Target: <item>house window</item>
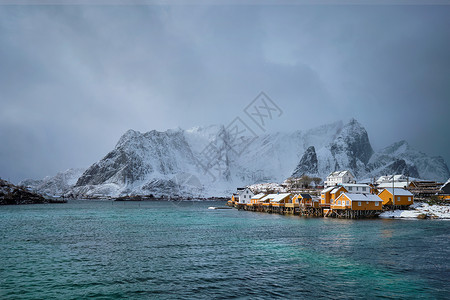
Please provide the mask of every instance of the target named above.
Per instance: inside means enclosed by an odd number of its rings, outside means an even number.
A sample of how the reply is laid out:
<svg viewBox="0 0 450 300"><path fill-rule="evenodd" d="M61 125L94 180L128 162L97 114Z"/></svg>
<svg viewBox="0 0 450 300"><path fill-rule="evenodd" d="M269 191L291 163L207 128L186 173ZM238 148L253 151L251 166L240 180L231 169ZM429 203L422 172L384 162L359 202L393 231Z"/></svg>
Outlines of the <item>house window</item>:
<svg viewBox="0 0 450 300"><path fill-rule="evenodd" d="M378 206L379 204L380 203L376 201L375 204L375 206Z"/></svg>
<svg viewBox="0 0 450 300"><path fill-rule="evenodd" d="M351 186L347 189L350 191L352 191L352 187Z"/></svg>
<svg viewBox="0 0 450 300"><path fill-rule="evenodd" d="M367 202L366 200L366 204L369 204L368 200Z"/></svg>
<svg viewBox="0 0 450 300"><path fill-rule="evenodd" d="M400 202L400 197L397 197L397 201Z"/></svg>
<svg viewBox="0 0 450 300"><path fill-rule="evenodd" d="M346 204L347 205L349 205L349 201L347 199Z"/></svg>
<svg viewBox="0 0 450 300"><path fill-rule="evenodd" d="M340 205L341 203L340 199L337 204Z"/></svg>
<svg viewBox="0 0 450 300"><path fill-rule="evenodd" d="M411 202L411 197L408 197L408 201Z"/></svg>
<svg viewBox="0 0 450 300"><path fill-rule="evenodd" d="M245 198L246 198L246 195L242 196Z"/></svg>
<svg viewBox="0 0 450 300"><path fill-rule="evenodd" d="M366 191L366 187L362 187L362 191Z"/></svg>
<svg viewBox="0 0 450 300"><path fill-rule="evenodd" d="M361 201L359 201L358 204L358 206L361 206Z"/></svg>

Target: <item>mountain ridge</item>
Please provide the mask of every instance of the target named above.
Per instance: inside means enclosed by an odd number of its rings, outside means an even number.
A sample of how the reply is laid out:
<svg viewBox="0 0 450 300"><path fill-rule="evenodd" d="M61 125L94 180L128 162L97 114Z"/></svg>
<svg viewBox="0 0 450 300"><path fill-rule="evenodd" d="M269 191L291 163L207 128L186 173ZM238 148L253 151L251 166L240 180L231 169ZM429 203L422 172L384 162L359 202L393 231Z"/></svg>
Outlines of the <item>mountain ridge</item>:
<svg viewBox="0 0 450 300"><path fill-rule="evenodd" d="M264 182L281 182L291 176L311 175L324 178L332 171L340 169L348 169L358 178L368 178L392 172L407 173L411 176L445 181L450 175L446 162L440 157L431 157L413 148L405 141L394 143L376 152L372 148L367 131L355 118L346 123L340 121L305 130L297 130L287 133L266 133L253 138L243 136L237 139L221 125L159 131L154 130L143 133L131 129L125 132L118 141L115 147L100 160L89 167L78 179L76 183L67 193L76 196L112 196L150 194L157 196L165 195L174 196L226 196L237 187ZM245 147L245 151L239 152L234 147ZM210 155L217 160L206 160ZM215 149L212 153L204 150Z"/></svg>

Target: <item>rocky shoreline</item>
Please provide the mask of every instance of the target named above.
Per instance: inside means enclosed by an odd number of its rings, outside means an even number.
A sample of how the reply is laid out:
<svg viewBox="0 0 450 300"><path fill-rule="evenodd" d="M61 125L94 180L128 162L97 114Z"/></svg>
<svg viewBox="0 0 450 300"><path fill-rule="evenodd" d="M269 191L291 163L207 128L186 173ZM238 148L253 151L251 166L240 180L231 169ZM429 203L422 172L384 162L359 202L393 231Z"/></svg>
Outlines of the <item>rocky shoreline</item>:
<svg viewBox="0 0 450 300"><path fill-rule="evenodd" d="M13 184L7 181L0 179L0 205L14 205L33 204L56 203L65 203L68 201L61 199L55 199L47 198L39 194L31 192L24 188Z"/></svg>

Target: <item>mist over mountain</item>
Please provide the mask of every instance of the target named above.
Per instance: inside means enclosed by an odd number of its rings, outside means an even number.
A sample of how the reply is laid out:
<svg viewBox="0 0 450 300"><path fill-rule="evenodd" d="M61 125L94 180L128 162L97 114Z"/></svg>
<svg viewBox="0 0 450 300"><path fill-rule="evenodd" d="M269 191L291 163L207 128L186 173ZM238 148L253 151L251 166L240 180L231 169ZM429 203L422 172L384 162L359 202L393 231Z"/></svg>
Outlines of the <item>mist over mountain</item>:
<svg viewBox="0 0 450 300"><path fill-rule="evenodd" d="M414 149L405 140L395 143L376 152L372 148L367 131L357 120L353 119L346 123L340 121L303 131L299 130L289 133L272 133L260 135L255 138L243 137L238 141L222 126L215 125L184 130L150 131L145 133L129 130L121 137L113 150L106 154L104 158L90 166L70 187L54 188L59 181L47 178L46 183L40 182L33 187L37 190L44 189L48 192L48 185L53 186L53 191L66 193L75 196L111 196L149 194L156 196L226 196L237 187L264 182L281 182L290 176L299 177L303 175L317 176L324 179L331 171L348 169L359 179L395 173L400 173L419 178L444 181L450 177L448 166L442 157L432 157ZM244 152L238 152L229 145L244 145L249 143ZM209 161L206 167L202 163L208 155L217 156L217 161ZM206 152L213 144L214 152L210 153Z"/></svg>

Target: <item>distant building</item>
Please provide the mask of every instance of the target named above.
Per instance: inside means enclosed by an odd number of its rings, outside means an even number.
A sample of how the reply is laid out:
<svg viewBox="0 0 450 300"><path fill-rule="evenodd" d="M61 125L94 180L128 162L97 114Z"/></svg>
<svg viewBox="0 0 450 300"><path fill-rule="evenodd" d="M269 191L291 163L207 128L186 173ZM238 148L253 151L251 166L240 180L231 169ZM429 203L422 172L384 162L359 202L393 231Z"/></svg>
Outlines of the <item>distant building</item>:
<svg viewBox="0 0 450 300"><path fill-rule="evenodd" d="M405 175L401 174L396 174L398 175L392 175L380 176L376 181L377 184L385 183L394 181L395 182L407 182L408 180L408 179Z"/></svg>
<svg viewBox="0 0 450 300"><path fill-rule="evenodd" d="M389 182L385 182L378 184L377 189L381 190L384 188L393 188L391 187L397 188L404 189L409 187L411 183L410 183L406 181L396 181L392 182L393 181Z"/></svg>
<svg viewBox="0 0 450 300"><path fill-rule="evenodd" d="M416 197L430 197L437 194L442 193L441 189L444 184L445 183L433 181L427 181L421 180L423 181L412 181L408 187L408 190L413 193Z"/></svg>
<svg viewBox="0 0 450 300"><path fill-rule="evenodd" d="M370 186L367 184L349 183L345 183L341 185L350 193L355 193L370 194L371 192L371 186Z"/></svg>
<svg viewBox="0 0 450 300"><path fill-rule="evenodd" d="M311 195L307 193L301 193L294 196L293 201L294 203L298 204L303 207L311 207L318 208L319 206L319 202L317 199L313 199Z"/></svg>
<svg viewBox="0 0 450 300"><path fill-rule="evenodd" d="M355 183L355 181L354 177L351 173L350 171L346 170L344 171L337 171L330 173L327 177L325 182L325 186L328 187L346 183Z"/></svg>

